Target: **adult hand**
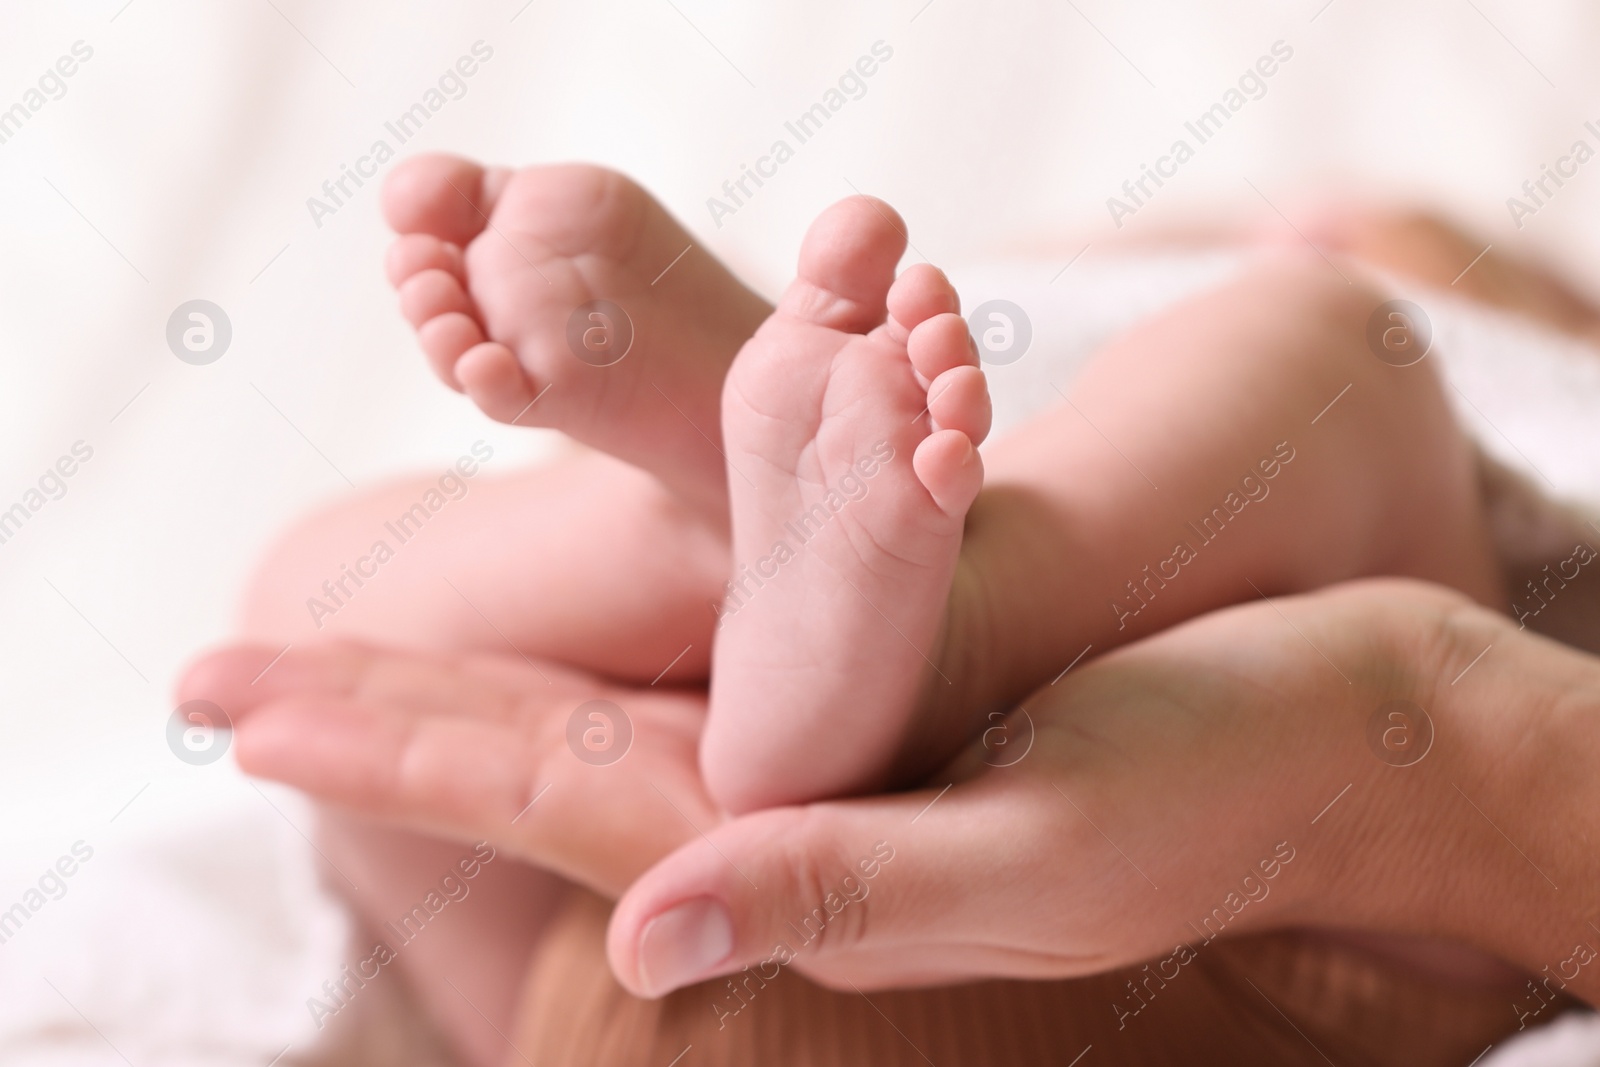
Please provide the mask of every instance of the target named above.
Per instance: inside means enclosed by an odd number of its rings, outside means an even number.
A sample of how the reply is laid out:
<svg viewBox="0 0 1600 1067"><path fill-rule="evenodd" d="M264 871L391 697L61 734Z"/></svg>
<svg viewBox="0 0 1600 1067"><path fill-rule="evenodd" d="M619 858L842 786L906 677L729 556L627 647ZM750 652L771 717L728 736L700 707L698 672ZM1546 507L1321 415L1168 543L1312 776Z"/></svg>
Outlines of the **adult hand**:
<svg viewBox="0 0 1600 1067"><path fill-rule="evenodd" d="M179 684L179 698L212 700L233 718L237 761L245 772L300 788L315 799L422 832L473 842L487 840L503 853L540 865L613 899L653 862L724 818L709 798L697 772L697 747L706 705L704 691L662 688L625 689L558 665L508 656L393 652L349 641L294 647L273 664L277 649L245 645L217 650L196 661Z"/></svg>
<svg viewBox="0 0 1600 1067"><path fill-rule="evenodd" d="M1373 581L1207 615L1078 668L1036 693L1008 723L1006 745L976 745L923 791L752 814L688 843L638 880L617 905L607 940L614 971L629 989L648 996L752 965L767 977L787 960L827 986L883 987L993 975L1037 978L1081 975L1153 958L1179 968L1217 934L1307 924L1460 941L1513 961L1561 990L1600 999L1600 893L1600 775L1600 664L1445 591L1406 581ZM1032 722L1033 748L1017 759Z"/></svg>
<svg viewBox="0 0 1600 1067"><path fill-rule="evenodd" d="M1599 823L1592 770L1600 745L1591 704L1543 700L1541 692L1600 691L1593 662L1446 593L1409 582L1381 581L1232 609L1195 620L1076 668L1034 696L1005 724L1006 745L976 744L924 790L724 818L709 805L694 768L701 695L620 691L543 666L549 685L528 668L484 661L423 660L352 649L289 654L263 680L269 695L252 699L246 684L271 652L232 651L198 665L183 692L216 700L241 720L237 748L244 768L388 818L490 841L604 892L624 892L608 935L612 966L626 987L649 996L747 966L795 966L827 985L881 988L992 975L1061 978L1154 958L1179 968L1213 936L1290 925L1327 925L1460 939L1538 970L1548 962L1571 993L1596 999L1600 986L1573 954L1596 912L1600 859L1575 847ZM584 764L566 743L565 722L579 701L612 698L634 721L634 750L608 768Z"/></svg>

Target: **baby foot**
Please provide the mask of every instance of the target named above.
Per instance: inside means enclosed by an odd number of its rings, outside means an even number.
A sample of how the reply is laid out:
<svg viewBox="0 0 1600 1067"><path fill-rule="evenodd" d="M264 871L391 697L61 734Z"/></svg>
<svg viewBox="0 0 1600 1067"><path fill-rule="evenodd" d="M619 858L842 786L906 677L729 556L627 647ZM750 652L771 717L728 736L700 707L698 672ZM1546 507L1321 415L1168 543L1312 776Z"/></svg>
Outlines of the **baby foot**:
<svg viewBox="0 0 1600 1067"><path fill-rule="evenodd" d="M1298 233L1285 233L1274 224L1261 229L1264 240L1300 244L1308 238L1324 249L1347 253L1389 272L1408 277L1435 288L1460 293L1469 299L1534 319L1560 331L1592 338L1600 335L1600 307L1541 262L1516 256L1490 244L1446 217L1429 210L1330 198L1306 208Z"/></svg>
<svg viewBox="0 0 1600 1067"><path fill-rule="evenodd" d="M891 208L867 197L854 197L834 206L811 227L801 253L799 274L773 314L742 349L728 375L722 406L735 560L715 646L710 715L701 748L702 770L715 798L734 813L881 787L926 687L950 685L935 666L967 512L982 484L982 465L975 448L990 427L989 397L952 286L932 267L916 266L893 278L907 239Z"/></svg>
<svg viewBox="0 0 1600 1067"><path fill-rule="evenodd" d="M718 414L722 381L734 355L771 309L700 248L675 220L639 186L618 173L583 164L491 169L457 157L431 155L409 160L394 171L384 188L384 215L399 235L388 253L388 275L434 369L446 383L467 393L485 413L500 421L553 428L647 470L714 515L725 515L725 471ZM594 318L579 307L601 300L620 306L626 318L605 307Z"/></svg>

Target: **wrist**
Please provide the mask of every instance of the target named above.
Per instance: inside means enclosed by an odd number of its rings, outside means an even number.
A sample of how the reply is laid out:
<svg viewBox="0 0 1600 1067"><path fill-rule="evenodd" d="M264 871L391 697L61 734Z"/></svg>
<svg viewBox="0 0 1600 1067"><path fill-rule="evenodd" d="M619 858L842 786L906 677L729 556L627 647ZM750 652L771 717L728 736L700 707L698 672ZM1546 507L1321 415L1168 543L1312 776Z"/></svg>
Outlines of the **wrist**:
<svg viewBox="0 0 1600 1067"><path fill-rule="evenodd" d="M1327 742L1307 744L1316 761L1301 773L1328 795L1307 801L1316 818L1307 829L1293 889L1283 897L1272 924L1328 927L1454 941L1497 955L1534 975L1547 1000L1561 993L1600 1003L1600 660L1516 629L1502 616L1417 589L1397 597L1388 589L1358 617L1344 620L1344 633L1359 632L1370 657L1341 701L1322 705ZM1396 754L1380 742L1390 721L1381 709L1400 697L1423 709L1427 748Z"/></svg>
<svg viewBox="0 0 1600 1067"><path fill-rule="evenodd" d="M1462 916L1489 931L1494 949L1534 974L1540 987L1600 1004L1600 661L1544 638L1518 632L1505 642L1517 652L1504 669L1491 674L1478 715L1493 743L1480 773L1485 793L1505 811L1495 836L1500 840L1499 875L1490 884L1497 889L1484 903L1486 914Z"/></svg>
<svg viewBox="0 0 1600 1067"><path fill-rule="evenodd" d="M1449 634L1428 692L1435 736L1433 751L1414 767L1382 770L1410 776L1386 791L1390 817L1401 829L1388 843L1387 860L1406 881L1382 904L1386 929L1450 938L1496 954L1536 976L1528 995L1549 999L1560 993L1600 1003L1600 660L1513 628L1502 618L1474 608L1442 620ZM1487 653L1464 675L1460 670L1487 648Z"/></svg>

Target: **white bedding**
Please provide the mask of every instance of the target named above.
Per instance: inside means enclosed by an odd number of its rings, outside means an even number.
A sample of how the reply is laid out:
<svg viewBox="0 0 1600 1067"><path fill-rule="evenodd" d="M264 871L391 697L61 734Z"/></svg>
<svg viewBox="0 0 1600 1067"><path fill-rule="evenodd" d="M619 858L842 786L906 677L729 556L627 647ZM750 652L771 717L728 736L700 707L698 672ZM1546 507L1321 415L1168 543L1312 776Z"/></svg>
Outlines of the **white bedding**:
<svg viewBox="0 0 1600 1067"><path fill-rule="evenodd" d="M0 346L0 507L10 506L80 441L94 454L0 551L0 911L21 900L76 842L94 852L0 949L0 1059L15 1064L267 1064L357 1062L400 1063L415 1021L383 990L364 996L330 1043L317 1044L304 1003L338 960L348 919L314 881L307 811L293 795L243 782L226 763L194 768L175 760L164 739L170 677L194 649L225 634L245 567L288 516L357 484L448 461L482 435L505 457L541 455L546 437L491 428L428 378L381 278L383 235L370 182L315 219L307 204L479 40L495 53L407 144L520 162L586 157L629 169L662 195L703 241L769 292L781 283L806 220L852 187L881 194L903 209L919 254L958 268L971 305L991 294L1021 302L1036 318L1035 356L993 374L1003 411L1014 418L1042 397L1041 384L1105 334L1227 264L1111 260L1108 199L1279 39L1295 57L1123 230L1139 234L1190 214L1279 210L1294 219L1307 186L1412 191L1478 223L1499 248L1549 253L1581 279L1600 280L1594 176L1583 171L1518 229L1504 201L1583 134L1600 75L1592 61L1600 10L1569 0L1529 8L1509 0L1371 5L1352 0L1036 4L1033 0L747 5L728 0L636 0L578 5L502 0L462 3L278 0L92 0L79 4L11 4L0 18L0 112L21 101L79 40L91 51L0 144ZM1598 505L1597 360L1495 316L1471 316L1430 294L1450 367L1486 448L1562 494ZM894 55L813 141L719 227L706 202L880 40ZM162 336L171 310L194 297L220 303L234 324L230 352L206 368L179 363ZM1527 1062L1600 1063L1600 1035L1574 1060L1533 1052Z"/></svg>

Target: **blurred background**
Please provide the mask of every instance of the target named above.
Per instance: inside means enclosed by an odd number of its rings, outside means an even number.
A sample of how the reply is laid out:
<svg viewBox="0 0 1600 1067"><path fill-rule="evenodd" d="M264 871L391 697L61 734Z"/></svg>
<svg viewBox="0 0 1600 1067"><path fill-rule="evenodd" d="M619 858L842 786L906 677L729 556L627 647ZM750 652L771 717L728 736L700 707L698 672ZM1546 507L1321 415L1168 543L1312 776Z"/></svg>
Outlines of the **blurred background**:
<svg viewBox="0 0 1600 1067"><path fill-rule="evenodd" d="M1582 283L1600 282L1600 164L1581 170L1533 216L1515 219L1506 201L1600 122L1600 7L1571 0L1212 0L883 0L753 5L726 0L473 0L469 2L260 0L16 0L0 14L0 512L22 501L30 514L0 545L0 913L24 897L63 854L93 852L0 946L0 1053L8 1063L230 1063L305 1062L317 1040L303 1002L337 969L346 917L316 885L308 811L292 794L242 779L227 760L197 766L176 759L167 739L172 677L196 650L227 636L250 563L293 515L402 472L442 468L482 437L502 456L534 458L554 445L545 433L496 427L430 377L384 279L377 185L392 162L335 202L322 188L385 141L398 155L438 148L512 164L587 159L631 172L718 255L770 296L786 278L805 224L825 205L858 189L891 200L907 218L917 254L959 271L1014 258L1047 265L1040 282L1088 247L1074 273L1092 274L1097 249L1200 219L1284 218L1326 192L1432 205L1478 228L1499 250L1547 256ZM1277 72L1120 230L1106 204L1277 45ZM876 47L879 69L755 194L729 214L708 206L801 115ZM167 343L169 317L192 299L215 303L232 327L227 350L204 366L181 361ZM481 61L403 146L389 127L475 47ZM76 468L33 509L26 494L76 448Z"/></svg>

